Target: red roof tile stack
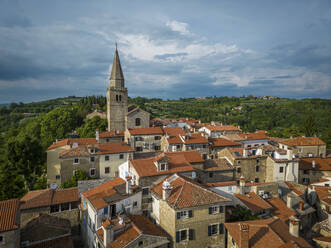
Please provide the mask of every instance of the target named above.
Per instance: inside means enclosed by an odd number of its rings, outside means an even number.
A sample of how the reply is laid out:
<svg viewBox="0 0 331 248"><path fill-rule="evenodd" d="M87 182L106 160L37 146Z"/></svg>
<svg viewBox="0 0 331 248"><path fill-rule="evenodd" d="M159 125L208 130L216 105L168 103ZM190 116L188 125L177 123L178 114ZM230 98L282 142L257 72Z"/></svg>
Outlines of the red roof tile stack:
<svg viewBox="0 0 331 248"><path fill-rule="evenodd" d="M10 199L12 200L1 201L0 204L0 232L4 232L12 230L19 228L19 218L18 213L19 207L19 203L18 199Z"/></svg>

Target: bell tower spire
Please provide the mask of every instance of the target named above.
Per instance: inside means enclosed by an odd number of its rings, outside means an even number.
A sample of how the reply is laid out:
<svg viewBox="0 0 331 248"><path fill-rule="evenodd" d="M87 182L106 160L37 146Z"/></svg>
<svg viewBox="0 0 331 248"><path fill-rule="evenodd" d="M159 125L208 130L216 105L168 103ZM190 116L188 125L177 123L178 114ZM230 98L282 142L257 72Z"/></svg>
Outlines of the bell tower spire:
<svg viewBox="0 0 331 248"><path fill-rule="evenodd" d="M124 78L123 74L119 57L117 47L117 43L115 43L116 48L115 51L113 62L112 69L110 77L110 87L123 88L124 88Z"/></svg>
<svg viewBox="0 0 331 248"><path fill-rule="evenodd" d="M127 125L126 121L128 108L128 102L127 104L128 96L128 91L124 84L124 78L118 53L117 47L117 43L115 43L115 52L113 61L112 70L110 76L110 84L108 89L107 87L107 113L108 127L108 131L116 130L120 130L122 131L126 130Z"/></svg>

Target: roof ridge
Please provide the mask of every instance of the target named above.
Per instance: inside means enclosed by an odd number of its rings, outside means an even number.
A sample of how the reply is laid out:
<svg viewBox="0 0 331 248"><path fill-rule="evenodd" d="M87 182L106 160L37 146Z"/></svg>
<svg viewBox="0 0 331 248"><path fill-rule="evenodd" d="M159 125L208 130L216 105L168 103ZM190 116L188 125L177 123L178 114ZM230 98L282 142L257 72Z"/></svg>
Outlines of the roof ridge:
<svg viewBox="0 0 331 248"><path fill-rule="evenodd" d="M174 204L174 206L175 208L178 202L179 197L181 196L184 188L186 184L186 182L184 179L184 185L182 185L181 189ZM183 180L182 177L181 179Z"/></svg>

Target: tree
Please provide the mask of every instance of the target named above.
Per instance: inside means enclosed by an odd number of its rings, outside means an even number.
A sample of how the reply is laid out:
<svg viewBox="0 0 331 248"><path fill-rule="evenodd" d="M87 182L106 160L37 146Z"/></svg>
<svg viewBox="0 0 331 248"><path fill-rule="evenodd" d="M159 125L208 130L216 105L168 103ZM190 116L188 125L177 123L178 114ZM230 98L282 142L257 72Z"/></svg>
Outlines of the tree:
<svg viewBox="0 0 331 248"><path fill-rule="evenodd" d="M95 134L96 130L103 131L105 131L107 127L107 121L106 119L102 119L98 116L96 116L90 119L86 119L84 125L83 125L79 128L77 130L78 135L81 137L87 138L88 137L95 137Z"/></svg>
<svg viewBox="0 0 331 248"><path fill-rule="evenodd" d="M312 115L310 114L307 118L304 123L303 130L304 128L304 132L306 136L307 137L311 137L318 133L316 132L318 131L317 128L316 123Z"/></svg>
<svg viewBox="0 0 331 248"><path fill-rule="evenodd" d="M37 139L34 139L28 136L21 137L13 137L8 140L7 144L7 148L6 157L12 168L14 174L23 176L25 182L28 189L32 190L37 177L41 175L43 171L43 164L45 160L45 153L42 147Z"/></svg>
<svg viewBox="0 0 331 248"><path fill-rule="evenodd" d="M240 205L236 205L234 210L232 212L230 216L230 222L242 221L253 220L259 219L260 218L252 214L251 210L248 209Z"/></svg>
<svg viewBox="0 0 331 248"><path fill-rule="evenodd" d="M90 179L83 170L78 169L78 170L75 171L75 173L69 181L65 182L62 184L62 188L66 188L77 187L78 183L78 181L88 180Z"/></svg>

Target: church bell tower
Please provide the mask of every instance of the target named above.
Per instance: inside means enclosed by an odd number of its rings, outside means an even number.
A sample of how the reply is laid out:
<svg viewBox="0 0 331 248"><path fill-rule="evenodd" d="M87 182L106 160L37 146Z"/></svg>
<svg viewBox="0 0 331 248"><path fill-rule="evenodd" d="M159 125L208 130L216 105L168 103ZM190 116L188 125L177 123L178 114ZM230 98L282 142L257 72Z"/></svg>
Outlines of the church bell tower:
<svg viewBox="0 0 331 248"><path fill-rule="evenodd" d="M110 84L108 89L107 87L107 113L108 127L108 131L117 130L123 131L126 130L126 117L128 109L128 91L124 84L124 78L122 70L118 53L117 46L116 46L110 78Z"/></svg>

